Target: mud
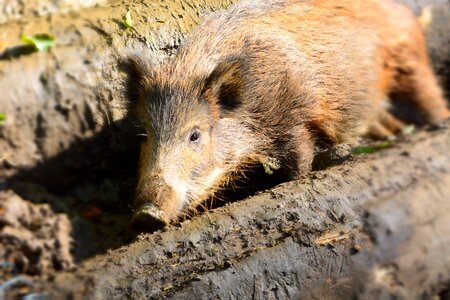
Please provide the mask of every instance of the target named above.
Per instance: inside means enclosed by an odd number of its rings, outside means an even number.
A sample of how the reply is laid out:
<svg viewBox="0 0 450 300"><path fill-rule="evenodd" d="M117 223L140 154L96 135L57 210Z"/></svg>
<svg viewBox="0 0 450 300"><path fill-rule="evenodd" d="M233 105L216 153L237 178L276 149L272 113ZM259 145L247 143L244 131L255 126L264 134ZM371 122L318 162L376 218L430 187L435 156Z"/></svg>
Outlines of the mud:
<svg viewBox="0 0 450 300"><path fill-rule="evenodd" d="M2 281L14 274L21 273L33 275L46 275L63 270L68 270L74 266L73 259L71 252L72 246L72 226L69 220L65 214L58 214L54 213L48 204L35 205L29 202L23 200L11 191L2 191L0 194L0 245L2 245L0 252L0 257L3 267L0 271L0 277Z"/></svg>
<svg viewBox="0 0 450 300"><path fill-rule="evenodd" d="M442 86L446 87L446 91L447 99L450 99L450 59L449 55L450 51L450 36L446 28L450 28L450 6L448 2L429 6L425 6L421 15L421 21L425 26L425 32L428 43L428 51L434 68L439 75Z"/></svg>
<svg viewBox="0 0 450 300"><path fill-rule="evenodd" d="M51 13L68 11L91 6L106 4L106 0L67 0L61 1L39 0L24 1L16 0L4 0L0 9L0 24L15 20L37 16L43 16Z"/></svg>
<svg viewBox="0 0 450 300"><path fill-rule="evenodd" d="M117 62L128 53L145 51L156 63L173 54L185 35L207 13L230 5L233 0L185 1L64 1L57 5L43 1L26 1L27 9L21 9L21 1L8 1L9 11L0 13L0 47L0 112L7 116L0 130L0 282L25 274L32 283L26 292L14 291L14 295L36 292L52 295L84 295L96 298L130 294L174 297L204 290L223 298L229 289L240 284L254 286L254 297L297 297L300 290L322 296L337 289L344 295L359 292L358 285L346 290L346 280L334 282L335 286L314 286L315 280L330 273L351 274L352 264L343 264L335 252L351 250L354 244L332 247L315 247L306 236L319 236L341 219L359 228L361 207L344 210L333 203L355 201L362 205L368 199L383 197L414 184L422 176L441 176L448 171L448 138L440 140L442 129L414 134L411 140L370 156L353 157L348 148L332 149L318 157L315 173L298 182L287 183L259 196L218 209L194 219L149 235L137 235L129 227L138 156L138 140L135 127L124 115L121 86L123 75ZM446 1L406 1L419 11L427 4L434 3L423 18L429 42L430 55L443 83L450 88L450 38L448 34L450 6ZM24 53L19 37L23 33L50 33L56 37L56 45L46 52ZM135 27L126 30L121 20L129 9L132 13ZM327 265L329 270L318 268L316 273L308 273L305 260L320 266ZM251 296L246 289L236 289L235 296ZM257 270L255 277L247 277L251 270ZM78 271L60 272L71 269L75 263Z"/></svg>
<svg viewBox="0 0 450 300"><path fill-rule="evenodd" d="M3 47L0 62L0 87L3 91L1 110L7 117L0 134L0 150L12 165L22 168L29 167L48 159L71 147L74 142L94 136L103 129L114 135L121 134L120 122L124 115L122 97L122 75L117 66L119 60L128 54L141 51L145 48L148 54L156 60L161 60L171 54L188 30L201 20L201 16L209 11L228 6L232 1L197 1L191 2L179 1L167 2L149 1L150 3L111 1L107 7L98 7L55 14L48 18L33 18L19 22L11 22L0 26L0 40ZM50 51L24 55L21 51L20 33L32 34L37 33L48 33L54 36L57 41ZM132 12L134 27L128 30L123 26L122 19L128 9ZM121 145L108 145L112 149L119 149L129 143L125 140Z"/></svg>

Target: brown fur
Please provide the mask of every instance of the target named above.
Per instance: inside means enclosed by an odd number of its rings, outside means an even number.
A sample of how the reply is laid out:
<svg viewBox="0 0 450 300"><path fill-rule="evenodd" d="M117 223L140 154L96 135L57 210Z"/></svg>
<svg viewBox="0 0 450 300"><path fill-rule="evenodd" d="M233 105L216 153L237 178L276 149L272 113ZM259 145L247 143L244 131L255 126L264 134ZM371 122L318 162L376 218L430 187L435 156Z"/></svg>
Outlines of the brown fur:
<svg viewBox="0 0 450 300"><path fill-rule="evenodd" d="M129 66L128 96L130 100L130 110L136 113L146 129L148 138L142 148L139 182L137 190L136 208L150 202L163 212L157 216L165 223L175 220L180 214L214 196L218 190L252 165L261 164L268 174L277 169L282 170L288 179L297 177L310 169L314 147L319 144L331 144L351 141L365 133L380 137L399 131L404 124L387 110L387 99L392 96L414 104L430 122L450 115L445 100L429 65L423 36L417 20L409 10L391 0L327 0L309 1L279 0L265 1L245 0L222 13L214 14L197 27L174 57L162 66L150 66L145 59L133 58ZM200 141L190 141L194 130L201 133Z"/></svg>

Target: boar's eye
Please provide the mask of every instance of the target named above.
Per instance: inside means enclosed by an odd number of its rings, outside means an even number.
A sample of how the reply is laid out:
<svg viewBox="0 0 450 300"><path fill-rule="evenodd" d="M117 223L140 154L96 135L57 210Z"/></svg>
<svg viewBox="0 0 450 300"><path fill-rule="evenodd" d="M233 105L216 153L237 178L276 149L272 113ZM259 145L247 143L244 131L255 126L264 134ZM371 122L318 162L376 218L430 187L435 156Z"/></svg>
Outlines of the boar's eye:
<svg viewBox="0 0 450 300"><path fill-rule="evenodd" d="M195 143L200 141L201 133L198 129L196 129L190 134L189 139L190 142L194 142Z"/></svg>

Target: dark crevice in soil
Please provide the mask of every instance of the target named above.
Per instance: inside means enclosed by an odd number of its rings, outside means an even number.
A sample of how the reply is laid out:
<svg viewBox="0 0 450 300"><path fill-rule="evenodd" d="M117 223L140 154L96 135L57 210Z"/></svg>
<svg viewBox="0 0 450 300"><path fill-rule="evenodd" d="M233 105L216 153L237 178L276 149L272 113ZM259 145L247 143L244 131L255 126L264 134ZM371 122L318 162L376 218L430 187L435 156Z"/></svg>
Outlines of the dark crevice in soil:
<svg viewBox="0 0 450 300"><path fill-rule="evenodd" d="M138 157L137 139L132 126L125 121L120 121L106 128L91 138L74 142L68 149L30 169L20 170L13 176L6 180L3 189L11 189L21 197L35 203L48 203L55 212L68 214L74 230L75 248L75 260L79 261L130 242L136 234L129 226L129 221L132 213L131 206L135 188ZM41 135L37 133L37 138Z"/></svg>

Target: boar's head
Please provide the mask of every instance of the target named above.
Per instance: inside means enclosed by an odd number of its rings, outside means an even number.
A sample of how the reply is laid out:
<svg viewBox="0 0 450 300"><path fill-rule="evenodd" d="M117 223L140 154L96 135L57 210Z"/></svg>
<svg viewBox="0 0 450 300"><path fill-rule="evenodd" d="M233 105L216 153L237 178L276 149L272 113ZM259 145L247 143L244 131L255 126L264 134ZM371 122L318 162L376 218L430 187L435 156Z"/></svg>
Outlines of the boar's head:
<svg viewBox="0 0 450 300"><path fill-rule="evenodd" d="M142 143L137 187L134 205L135 212L132 223L146 227L168 224L213 196L222 186L230 181L233 174L248 161L252 160L254 145L257 141L250 126L244 122L243 102L241 98L244 83L242 74L244 65L241 59L233 56L216 63L204 72L182 74L174 62L158 67L152 66L142 58L134 57L130 58L127 64L128 78L126 92L129 103L129 111L144 127L146 139Z"/></svg>

